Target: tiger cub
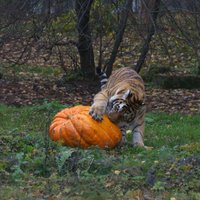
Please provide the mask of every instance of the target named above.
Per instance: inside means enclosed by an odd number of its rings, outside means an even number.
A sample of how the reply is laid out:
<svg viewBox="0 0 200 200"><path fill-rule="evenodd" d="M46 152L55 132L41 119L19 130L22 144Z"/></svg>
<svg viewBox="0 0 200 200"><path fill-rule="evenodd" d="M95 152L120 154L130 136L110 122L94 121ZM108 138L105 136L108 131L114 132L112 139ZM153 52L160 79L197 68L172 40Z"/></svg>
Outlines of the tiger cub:
<svg viewBox="0 0 200 200"><path fill-rule="evenodd" d="M108 115L111 121L117 124L120 128L122 133L122 137L121 144L126 143L126 130L131 130L133 135L132 146L140 146L144 147L144 142L143 138L144 134L144 126L145 106L144 102L145 94L145 90L144 83L142 79L138 73L134 70L128 67L124 67L114 71L108 79L105 73L101 73L101 91L94 96L93 103L90 109L89 113L96 121L101 121L104 114Z"/></svg>

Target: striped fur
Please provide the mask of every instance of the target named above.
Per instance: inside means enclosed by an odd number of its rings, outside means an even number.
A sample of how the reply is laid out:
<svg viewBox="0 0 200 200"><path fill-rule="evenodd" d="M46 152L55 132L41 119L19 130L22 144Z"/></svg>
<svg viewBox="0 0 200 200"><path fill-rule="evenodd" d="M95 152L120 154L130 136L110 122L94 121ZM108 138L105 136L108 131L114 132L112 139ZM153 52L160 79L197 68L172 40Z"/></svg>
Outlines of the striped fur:
<svg viewBox="0 0 200 200"><path fill-rule="evenodd" d="M144 134L144 126L145 104L144 106L145 90L144 83L142 79L133 69L126 67L114 71L108 80L106 74L99 71L98 74L100 75L101 83L101 91L95 95L90 111L90 115L96 120L102 120L102 115L107 114L111 121L118 124L121 130L123 135L121 143L126 142L126 131L131 130L133 134L133 142L132 142L134 146L144 146L143 138Z"/></svg>
<svg viewBox="0 0 200 200"><path fill-rule="evenodd" d="M96 70L97 75L99 76L100 80L101 89L103 89L103 88L106 84L108 80L107 76L105 72L101 71L101 68L97 67Z"/></svg>

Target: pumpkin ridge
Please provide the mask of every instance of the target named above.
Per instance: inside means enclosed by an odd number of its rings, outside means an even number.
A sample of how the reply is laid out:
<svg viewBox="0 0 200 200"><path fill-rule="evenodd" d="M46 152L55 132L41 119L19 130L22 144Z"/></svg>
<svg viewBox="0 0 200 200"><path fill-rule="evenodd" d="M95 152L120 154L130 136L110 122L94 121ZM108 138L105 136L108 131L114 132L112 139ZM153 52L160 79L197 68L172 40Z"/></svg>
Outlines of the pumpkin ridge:
<svg viewBox="0 0 200 200"><path fill-rule="evenodd" d="M77 138L78 142L77 142L79 145L83 143L86 143L83 145L89 146L89 144L85 141L83 139L78 132L71 120L67 120L69 121L70 124L71 122L71 128L74 129L74 137ZM68 140L68 135L63 133L62 133L64 138L66 138L64 139L70 143L70 144L74 142L70 140ZM77 146L76 143L76 141L73 145L73 146Z"/></svg>
<svg viewBox="0 0 200 200"><path fill-rule="evenodd" d="M89 141L86 142L81 134L80 135L77 129L73 120L72 119L70 120L75 130L79 135L82 140L84 140L85 143L87 143L85 144L89 146L90 145L92 144L87 142Z"/></svg>
<svg viewBox="0 0 200 200"><path fill-rule="evenodd" d="M113 140L110 136L108 132L102 127L101 127L103 132L105 133L110 140L112 144L113 145L114 145L114 141Z"/></svg>
<svg viewBox="0 0 200 200"><path fill-rule="evenodd" d="M106 127L101 125L101 127L106 133L113 143L114 144L115 144L114 140L118 139L120 137L118 137L113 138L112 135L116 135L117 136L117 134L116 133L112 134L108 134L111 133L114 131L114 127L113 126L109 126L111 127L109 128L113 130L109 132L105 130L105 128L103 127ZM104 119L102 120L108 121L109 119L107 115L104 115ZM117 125L113 123L114 125L118 127L119 131L120 130L118 126ZM119 142L121 140L120 138ZM120 132L121 134L121 131Z"/></svg>
<svg viewBox="0 0 200 200"><path fill-rule="evenodd" d="M113 145L114 143L114 142L112 138L110 137L109 133L105 130L103 126L101 126L102 129L108 137L112 142ZM105 119L106 118L102 119L105 120Z"/></svg>
<svg viewBox="0 0 200 200"><path fill-rule="evenodd" d="M85 113L81 113L81 120L84 121L85 121L85 125L84 126L88 125L86 126L90 128L95 132L93 138L94 141L98 141L97 144L92 143L90 144L94 145L98 145L96 144L100 145L98 146L105 147L105 143L103 139L102 141L102 138L99 138L99 135L96 127L95 126L100 122L98 122L94 120L93 123L92 122L90 127L87 123L87 121L88 115ZM100 128L102 133L105 135L106 135L106 131L101 128L101 126L98 127ZM108 135L107 138L108 139L109 139ZM92 118L91 120L93 120ZM84 118L85 117L87 118ZM113 143L112 144L113 146Z"/></svg>
<svg viewBox="0 0 200 200"><path fill-rule="evenodd" d="M106 129L105 131L104 125L103 127L101 123L103 122L97 122L97 121L93 119L91 120L94 120L95 124L98 124L99 126L106 135L108 139L109 138L113 146L115 144L114 140L116 139L112 138L111 134L109 134L109 133ZM103 120L107 122L109 119L107 115L104 115L103 118ZM87 117L89 116L84 112L85 110L82 112L80 112L81 114ZM89 110L90 109L86 110L89 111ZM117 126L116 123L115 125ZM117 136L116 138L118 138Z"/></svg>

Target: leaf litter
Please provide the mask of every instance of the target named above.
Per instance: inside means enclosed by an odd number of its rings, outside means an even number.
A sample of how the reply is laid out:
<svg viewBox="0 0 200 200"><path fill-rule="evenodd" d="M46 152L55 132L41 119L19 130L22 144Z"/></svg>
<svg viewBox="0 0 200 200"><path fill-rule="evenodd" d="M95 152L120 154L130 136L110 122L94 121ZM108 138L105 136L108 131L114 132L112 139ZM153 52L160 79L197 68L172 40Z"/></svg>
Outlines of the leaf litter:
<svg viewBox="0 0 200 200"><path fill-rule="evenodd" d="M54 77L53 81L48 78L42 78L40 79L32 77L34 78L26 79L11 80L7 78L2 78L0 81L1 86L0 89L0 103L3 103L9 105L23 106L24 105L34 105L39 103L43 101L44 99L50 102L55 101L72 106L79 104L87 105L91 105L94 96L100 89L98 81L81 80L71 80L66 83L62 84L58 84L58 82ZM177 112L187 114L200 114L200 89L162 89L146 88L146 103L148 112L160 112L175 113Z"/></svg>

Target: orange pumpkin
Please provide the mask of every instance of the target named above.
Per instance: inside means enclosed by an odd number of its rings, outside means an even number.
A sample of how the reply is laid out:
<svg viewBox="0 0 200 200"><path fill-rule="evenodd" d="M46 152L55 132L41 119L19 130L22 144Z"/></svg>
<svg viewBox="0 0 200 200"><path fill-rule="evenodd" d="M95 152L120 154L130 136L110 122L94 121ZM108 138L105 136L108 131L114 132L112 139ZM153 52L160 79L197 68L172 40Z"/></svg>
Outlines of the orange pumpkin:
<svg viewBox="0 0 200 200"><path fill-rule="evenodd" d="M97 146L101 148L112 148L116 146L120 141L122 136L120 130L117 125L116 125L109 120L107 116L104 116L102 122L95 121L89 114L89 106L83 106L75 106L70 108L66 108L56 114L50 126L49 130L49 134L50 138L54 141L61 141L65 145L73 147L78 147L87 148L91 146Z"/></svg>

